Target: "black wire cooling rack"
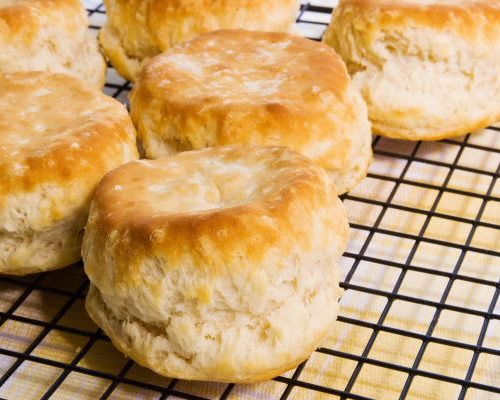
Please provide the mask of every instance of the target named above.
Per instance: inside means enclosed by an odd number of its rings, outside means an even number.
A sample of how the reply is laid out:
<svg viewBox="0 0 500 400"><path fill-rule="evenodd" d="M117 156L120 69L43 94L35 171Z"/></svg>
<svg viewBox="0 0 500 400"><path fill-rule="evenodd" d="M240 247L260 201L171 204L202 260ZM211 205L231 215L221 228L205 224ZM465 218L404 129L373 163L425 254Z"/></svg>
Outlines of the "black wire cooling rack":
<svg viewBox="0 0 500 400"><path fill-rule="evenodd" d="M264 384L242 385L190 382L162 378L143 369L114 350L108 339L85 315L83 301L88 285L80 264L60 271L21 278L0 276L0 396L10 399L131 399L293 399L421 399L500 399L500 310L497 304L500 291L500 186L498 182L500 163L500 128L491 127L480 133L437 143L403 142L374 137L375 160L365 181L356 189L343 197L351 220L351 243L342 260L344 297L337 330L329 341L296 369ZM298 21L301 32L312 39L320 38L330 18L332 4L329 0L302 4ZM105 92L124 102L131 87L109 67ZM86 1L92 29L95 33L105 22L105 8L98 2Z"/></svg>

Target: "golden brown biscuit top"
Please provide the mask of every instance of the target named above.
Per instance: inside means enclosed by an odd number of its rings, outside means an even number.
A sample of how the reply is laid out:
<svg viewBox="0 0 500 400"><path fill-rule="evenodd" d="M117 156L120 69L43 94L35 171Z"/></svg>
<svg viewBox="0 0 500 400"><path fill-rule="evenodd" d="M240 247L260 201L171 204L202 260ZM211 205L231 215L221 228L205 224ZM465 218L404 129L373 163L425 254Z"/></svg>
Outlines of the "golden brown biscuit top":
<svg viewBox="0 0 500 400"><path fill-rule="evenodd" d="M284 147L221 147L180 153L174 156L156 160L141 160L124 165L105 178L99 190L96 201L105 211L106 220L113 224L134 224L146 219L165 218L175 218L181 215L205 214L264 202L270 205L283 201L287 195L296 194L300 187L304 190L312 190L314 185L326 185L320 180L327 176L308 159Z"/></svg>
<svg viewBox="0 0 500 400"><path fill-rule="evenodd" d="M339 243L345 243L347 232L345 213L333 187L324 171L305 157L284 147L242 147L211 148L181 153L174 156L150 161L142 160L129 163L111 172L102 180L93 199L87 231L91 238L86 238L83 253L102 254L106 246L113 246L118 280L139 279L143 257L166 257L166 265L174 267L188 261L184 259L189 254L199 267L218 269L241 258L241 267L251 262L259 262L272 249L286 252L298 245L306 249L332 239L326 236L312 240L311 233L318 224L338 233ZM92 246L104 246L100 251Z"/></svg>
<svg viewBox="0 0 500 400"><path fill-rule="evenodd" d="M500 6L500 1L496 0L340 0L341 5L351 4L369 7L396 8L424 8L426 7L439 9L443 7L452 8L478 8L476 7L497 8Z"/></svg>
<svg viewBox="0 0 500 400"><path fill-rule="evenodd" d="M15 22L19 23L28 22L29 17L35 18L45 16L42 14L65 14L66 19L71 16L65 13L71 9L76 12L75 15L80 17L84 8L79 0L0 0L0 22L2 21L7 24Z"/></svg>
<svg viewBox="0 0 500 400"><path fill-rule="evenodd" d="M171 104L191 104L199 106L223 107L227 104L235 105L264 104L278 106L303 107L305 102L325 96L343 97L349 82L347 73L339 56L326 45L285 33L269 33L239 30L222 30L203 35L152 59L147 65L140 79L142 89L168 99Z"/></svg>
<svg viewBox="0 0 500 400"><path fill-rule="evenodd" d="M371 24L363 28L368 32L383 30L389 27L405 29L410 29L416 26L422 26L447 32L457 32L463 37L473 42L488 41L499 42L500 30L500 0L361 0L340 0L339 10L347 10L352 7L356 10L353 15L357 18L363 18L371 20Z"/></svg>
<svg viewBox="0 0 500 400"><path fill-rule="evenodd" d="M21 2L23 0L0 0L0 8L3 8L9 6L14 5Z"/></svg>
<svg viewBox="0 0 500 400"><path fill-rule="evenodd" d="M54 29L66 35L84 35L87 28L87 21L84 8L79 0L0 0L0 46L4 45L17 46L24 46L32 44L33 39L50 24L50 28Z"/></svg>
<svg viewBox="0 0 500 400"><path fill-rule="evenodd" d="M408 5L412 6L439 5L466 5L489 4L493 4L497 2L497 0L341 0L341 3L347 4L349 3L353 4L376 5L383 5L404 6Z"/></svg>
<svg viewBox="0 0 500 400"><path fill-rule="evenodd" d="M39 7L48 6L74 5L78 4L78 0L0 0L0 9L2 9L13 6L20 6L24 7L29 6L41 6Z"/></svg>
<svg viewBox="0 0 500 400"><path fill-rule="evenodd" d="M0 195L18 190L30 190L34 185L44 183L57 183L77 177L81 180L92 176L102 168L107 159L123 158L126 147L133 148L134 134L125 108L115 100L94 89L89 89L85 83L69 75L34 72L18 72L0 75L0 167Z"/></svg>

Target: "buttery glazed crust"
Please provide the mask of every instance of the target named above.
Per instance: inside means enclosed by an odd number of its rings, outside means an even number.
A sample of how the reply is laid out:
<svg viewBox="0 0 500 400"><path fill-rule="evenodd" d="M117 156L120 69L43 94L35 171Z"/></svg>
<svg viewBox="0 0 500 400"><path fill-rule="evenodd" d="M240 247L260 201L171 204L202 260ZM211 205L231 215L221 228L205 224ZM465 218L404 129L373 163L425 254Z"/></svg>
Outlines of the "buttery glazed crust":
<svg viewBox="0 0 500 400"><path fill-rule="evenodd" d="M201 34L215 30L239 28L266 31L289 31L294 24L299 5L298 0L275 0L271 2L266 0L105 0L109 23L101 30L100 37L101 43L112 64L120 74L130 80L134 80L139 73L143 60L163 52L178 44L192 39Z"/></svg>
<svg viewBox="0 0 500 400"><path fill-rule="evenodd" d="M323 40L336 49L346 63L355 83L360 89L368 105L370 118L375 132L391 137L415 140L435 140L464 134L484 127L500 119L500 35L500 0L468 0L445 1L342 0L333 13L332 20Z"/></svg>
<svg viewBox="0 0 500 400"><path fill-rule="evenodd" d="M8 72L34 70L41 70L49 72L64 72L80 77L90 84L99 88L104 85L106 66L103 58L98 49L97 40L87 30L88 21L80 0L0 0L0 72Z"/></svg>
<svg viewBox="0 0 500 400"><path fill-rule="evenodd" d="M82 235L91 196L100 179L110 170L126 162L137 158L134 129L125 109L120 103L89 87L82 81L69 75L37 72L18 72L0 75L0 146L0 272L18 274L60 268L78 260Z"/></svg>
<svg viewBox="0 0 500 400"><path fill-rule="evenodd" d="M328 332L336 316L339 295L337 263L345 247L348 227L344 210L325 172L303 156L282 147L223 147L183 153L154 161L137 161L118 168L103 179L93 200L82 251L86 271L93 285L87 300L87 309L94 320L111 338L117 347L135 360L161 374L178 378L238 382L253 382L269 378L295 366L308 356Z"/></svg>
<svg viewBox="0 0 500 400"><path fill-rule="evenodd" d="M353 88L343 62L328 46L285 33L271 33L230 30L213 32L178 46L148 61L131 94L131 115L149 158L156 158L182 151L207 147L231 145L285 145L305 154L329 172L340 193L347 191L363 178L371 158L371 136L366 107L359 95Z"/></svg>

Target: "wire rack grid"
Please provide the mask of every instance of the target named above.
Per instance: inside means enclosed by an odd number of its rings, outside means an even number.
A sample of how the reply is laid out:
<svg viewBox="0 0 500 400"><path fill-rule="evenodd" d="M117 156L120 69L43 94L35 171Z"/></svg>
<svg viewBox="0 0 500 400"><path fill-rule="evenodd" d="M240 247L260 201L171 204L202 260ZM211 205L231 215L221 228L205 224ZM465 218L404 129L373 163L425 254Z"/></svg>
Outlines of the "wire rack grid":
<svg viewBox="0 0 500 400"><path fill-rule="evenodd" d="M405 142L375 137L373 143L375 158L368 175L361 185L343 197L351 223L351 241L341 263L344 291L341 313L330 338L296 369L265 383L253 385L240 385L181 381L157 376L124 357L113 348L109 340L87 317L82 304L89 284L79 264L60 271L21 278L0 276L0 397L8 399L256 399L500 399L500 185L498 181L500 165L500 128L493 126L479 133L437 143ZM320 38L329 20L334 2L326 0L302 3L298 26L303 35L316 40ZM109 68L105 92L125 103L131 86ZM85 4L90 18L92 31L96 32L105 23L105 10L100 2L86 0Z"/></svg>

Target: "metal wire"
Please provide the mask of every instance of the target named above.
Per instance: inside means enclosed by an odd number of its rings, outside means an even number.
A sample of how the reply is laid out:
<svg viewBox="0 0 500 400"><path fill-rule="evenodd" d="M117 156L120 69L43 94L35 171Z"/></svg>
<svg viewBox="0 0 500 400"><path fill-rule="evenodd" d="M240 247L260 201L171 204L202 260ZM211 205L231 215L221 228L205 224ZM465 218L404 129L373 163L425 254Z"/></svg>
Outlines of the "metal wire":
<svg viewBox="0 0 500 400"><path fill-rule="evenodd" d="M500 257L500 251L473 245L473 235L479 227L500 230L500 225L481 220L489 201L500 201L493 193L500 173L500 164L494 172L462 165L460 161L465 149L473 149L492 154L500 154L500 149L471 143L469 134L463 140L442 140L442 144L457 148L457 154L451 162L433 160L418 156L423 143L415 143L413 149L406 154L380 149L379 142L383 139L376 137L373 142L374 155L400 161L404 166L398 175L369 173L368 178L392 183L393 187L385 201L371 199L351 194L344 195L343 200L380 207L380 211L374 223L365 225L358 223L351 224L352 229L367 233L359 252L346 252L344 257L354 260L341 285L346 291L354 291L379 296L387 300L376 322L340 315L338 320L343 323L372 330L370 336L360 355L323 347L316 349L317 353L354 361L355 367L345 387L331 387L319 385L300 378L308 362L302 363L290 377L280 376L274 380L285 385L279 399L286 400L296 388L333 395L346 399L370 399L352 391L365 364L405 373L406 378L398 399L406 399L413 380L418 376L461 386L458 399L465 399L469 388L479 389L495 395L500 394L500 382L495 386L473 380L474 374L480 355L485 354L500 358L500 350L483 345L490 322L500 318L495 309L500 293L500 282L468 275L460 270L468 252ZM89 284L79 266L72 267L78 271L79 281L76 290L46 284L46 278L50 273L24 278L0 276L0 284L10 288L19 289L18 297L7 310L0 312L0 327L10 320L41 328L41 330L23 352L0 347L0 355L12 357L15 361L0 377L0 389L26 361L58 368L60 373L41 398L49 400L72 372L105 379L109 383L99 399L109 399L119 385L124 384L158 393L159 400L173 396L185 399L205 399L178 389L179 380L171 380L167 387L127 376L135 363L129 359L116 374L81 366L80 362L98 342L110 341L99 329L91 330L64 324L62 319L73 305L84 298ZM461 378L419 369L425 351L429 344L439 344L474 352L465 377ZM370 351L381 332L419 340L421 344L410 367L370 357ZM483 322L475 345L432 335L444 310L481 317ZM390 326L384 323L396 300L434 308L434 314L425 334ZM32 352L53 331L76 335L86 340L70 363L38 356ZM487 311L446 303L454 282L467 282L495 289ZM446 286L438 301L415 297L399 292L405 277L410 271L448 279ZM417 266L412 263L420 243L429 243L456 250L460 253L455 265L451 272ZM399 272L391 292L351 282L362 261L386 266ZM64 304L49 321L15 313L34 291L54 294L64 298ZM411 240L413 244L404 262L373 256L367 252L378 234ZM434 217L469 225L470 229L464 244L441 240L425 235L431 221ZM461 195L480 200L480 206L474 218L450 215L438 211L438 205L445 194ZM301 26L319 34L310 38L319 40L332 8L307 3L302 5L298 21ZM382 227L384 218L391 209L422 215L424 221L418 233L406 233ZM402 205L395 202L395 196L402 185L436 191L437 195L429 208L425 209ZM486 191L470 191L450 187L449 183L456 171L471 173L491 180ZM416 163L447 169L446 177L441 185L417 181L408 176L408 171ZM107 82L105 90L111 96L123 100L131 88L128 82ZM102 3L87 11L90 17L104 15L105 11ZM222 400L229 398L236 386L229 383L218 398ZM98 30L100 25L92 25L92 29Z"/></svg>

